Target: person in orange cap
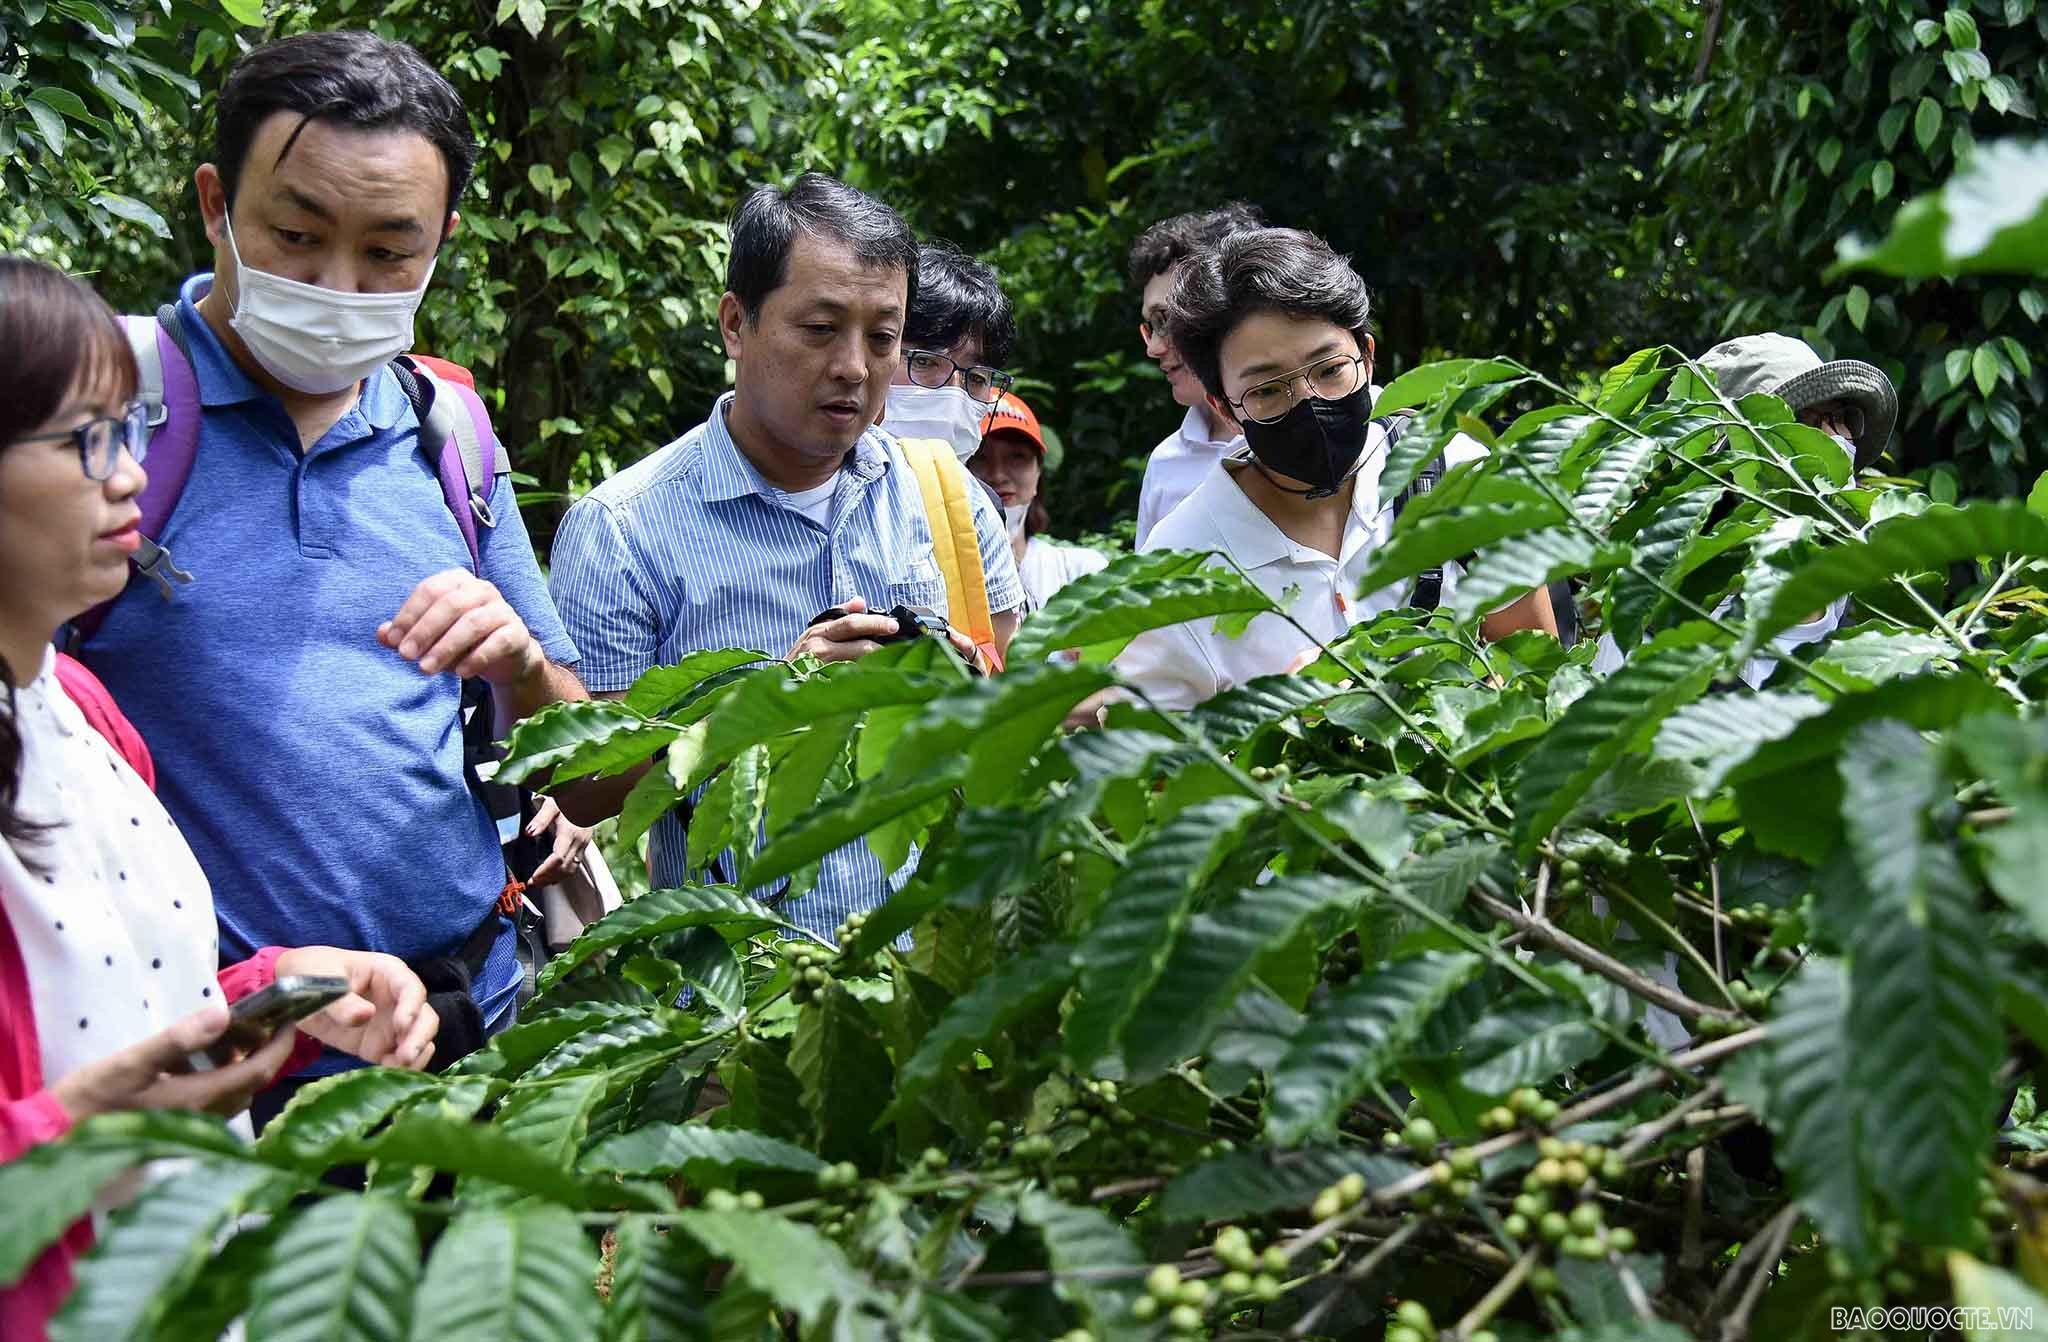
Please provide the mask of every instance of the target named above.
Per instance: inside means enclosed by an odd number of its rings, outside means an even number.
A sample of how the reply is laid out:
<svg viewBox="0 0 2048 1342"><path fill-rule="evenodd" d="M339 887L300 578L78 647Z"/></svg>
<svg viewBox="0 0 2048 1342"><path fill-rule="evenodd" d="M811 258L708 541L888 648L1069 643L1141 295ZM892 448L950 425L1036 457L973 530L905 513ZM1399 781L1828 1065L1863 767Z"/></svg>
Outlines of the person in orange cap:
<svg viewBox="0 0 2048 1342"><path fill-rule="evenodd" d="M1048 468L1046 438L1037 417L1027 403L1013 393L1004 392L986 422L980 447L968 463L970 471L999 494L1025 595L1024 613L1040 609L1062 586L1082 575L1103 569L1107 557L1086 547L1055 542L1043 534L1050 523L1041 482Z"/></svg>

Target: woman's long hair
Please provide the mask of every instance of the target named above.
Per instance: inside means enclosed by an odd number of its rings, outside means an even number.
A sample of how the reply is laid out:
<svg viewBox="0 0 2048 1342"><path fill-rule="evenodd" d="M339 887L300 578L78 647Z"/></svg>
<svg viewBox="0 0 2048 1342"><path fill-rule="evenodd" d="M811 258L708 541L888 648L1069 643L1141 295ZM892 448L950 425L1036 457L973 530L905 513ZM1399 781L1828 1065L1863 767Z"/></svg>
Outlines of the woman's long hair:
<svg viewBox="0 0 2048 1342"><path fill-rule="evenodd" d="M4 369L8 393L0 398L0 453L12 449L16 441L55 415L76 386L94 386L111 377L123 388L122 397L132 393L138 377L133 355L116 315L92 289L46 264L20 257L0 255L0 369ZM15 717L14 672L0 656L0 684L5 684L4 706L0 706L0 835L33 870L34 866L23 845L54 826L26 817L19 809L23 743ZM0 573L0 582L15 581L15 575Z"/></svg>

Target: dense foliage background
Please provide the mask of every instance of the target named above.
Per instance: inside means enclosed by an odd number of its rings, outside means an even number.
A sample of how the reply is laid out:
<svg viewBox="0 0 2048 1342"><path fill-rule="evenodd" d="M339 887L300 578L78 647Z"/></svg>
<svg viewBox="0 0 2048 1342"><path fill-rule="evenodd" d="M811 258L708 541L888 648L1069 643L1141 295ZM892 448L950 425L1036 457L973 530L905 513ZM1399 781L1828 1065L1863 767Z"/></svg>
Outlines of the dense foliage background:
<svg viewBox="0 0 2048 1342"><path fill-rule="evenodd" d="M1098 530L1132 514L1142 457L1178 418L1139 346L1123 256L1132 237L1155 217L1242 197L1349 250L1377 290L1388 372L1445 354L1488 351L1581 376L1658 341L1696 353L1725 334L1775 327L1883 365L1900 381L1907 414L1895 464L1928 477L1937 494L2010 493L2041 466L2019 433L2044 391L2031 359L2048 295L2026 282L1902 283L1819 277L1838 236L1879 231L1900 199L1939 180L1968 145L2033 124L2048 46L2033 0L1976 0L1949 8L1855 0L1765 6L1649 0L1620 5L1529 0L1448 7L1422 0L1131 0L995 0L959 7L906 1L402 0L221 0L10 0L0 7L0 245L42 251L88 271L124 309L146 309L205 258L189 182L210 122L205 96L240 46L307 27L365 23L419 45L463 89L488 152L425 315L422 344L477 367L524 469L548 492L576 492L698 420L725 378L712 327L727 210L750 183L821 166L886 196L925 230L978 250L1001 266L1024 321L1018 368L1071 449L1054 489L1058 530Z"/></svg>

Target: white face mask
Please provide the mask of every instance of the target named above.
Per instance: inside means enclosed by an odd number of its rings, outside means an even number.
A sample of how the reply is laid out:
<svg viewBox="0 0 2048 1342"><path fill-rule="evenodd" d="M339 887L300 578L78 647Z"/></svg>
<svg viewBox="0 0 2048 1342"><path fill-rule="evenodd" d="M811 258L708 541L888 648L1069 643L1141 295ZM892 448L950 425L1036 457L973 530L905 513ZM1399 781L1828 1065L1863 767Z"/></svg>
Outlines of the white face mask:
<svg viewBox="0 0 2048 1342"><path fill-rule="evenodd" d="M1005 505L1003 510L1009 535L1013 540L1023 535L1030 504Z"/></svg>
<svg viewBox="0 0 2048 1342"><path fill-rule="evenodd" d="M941 438L950 443L963 464L980 448L983 427L994 406L975 401L960 387L928 388L912 385L891 385L881 426L897 438Z"/></svg>
<svg viewBox="0 0 2048 1342"><path fill-rule="evenodd" d="M308 394L332 394L351 387L397 355L412 348L415 316L438 258L429 265L426 278L416 290L388 293L346 293L300 282L245 266L240 257L230 221L226 223L227 235L236 264L237 300L229 323L259 364L283 385Z"/></svg>

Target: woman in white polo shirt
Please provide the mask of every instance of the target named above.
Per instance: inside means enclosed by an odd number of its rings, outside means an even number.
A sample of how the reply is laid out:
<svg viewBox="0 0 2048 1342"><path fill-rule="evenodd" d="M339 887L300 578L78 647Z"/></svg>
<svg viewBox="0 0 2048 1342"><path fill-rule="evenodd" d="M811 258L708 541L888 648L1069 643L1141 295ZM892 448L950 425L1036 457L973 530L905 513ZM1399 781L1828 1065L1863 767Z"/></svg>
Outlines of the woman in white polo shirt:
<svg viewBox="0 0 2048 1342"><path fill-rule="evenodd" d="M1001 500L1025 596L1024 615L1040 609L1066 583L1107 566L1107 557L1087 547L1056 542L1042 534L1050 524L1042 489L1047 449L1038 417L1022 399L1009 392L1002 394L984 426L981 446L968 463L971 472L997 492Z"/></svg>
<svg viewBox="0 0 2048 1342"><path fill-rule="evenodd" d="M1151 535L1143 548L1221 552L1316 638L1273 614L1259 615L1240 638L1227 637L1207 619L1151 631L1136 638L1118 659L1118 673L1162 708L1187 708L1251 678L1296 670L1350 626L1412 600L1406 585L1357 596L1358 581L1393 526L1393 501L1378 488L1387 442L1385 426L1372 420L1374 342L1368 330L1369 298L1361 277L1320 238L1298 230L1271 228L1240 233L1182 265L1168 313L1172 340L1215 404L1242 424L1247 448L1210 475ZM1546 592L1539 590L1485 617L1481 633L1492 640L1523 629L1557 634ZM1485 452L1481 444L1461 436L1444 451L1446 470ZM1454 564L1445 569L1442 595L1449 596L1458 577Z"/></svg>

